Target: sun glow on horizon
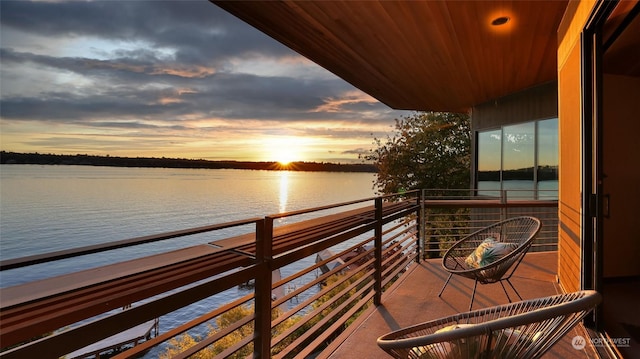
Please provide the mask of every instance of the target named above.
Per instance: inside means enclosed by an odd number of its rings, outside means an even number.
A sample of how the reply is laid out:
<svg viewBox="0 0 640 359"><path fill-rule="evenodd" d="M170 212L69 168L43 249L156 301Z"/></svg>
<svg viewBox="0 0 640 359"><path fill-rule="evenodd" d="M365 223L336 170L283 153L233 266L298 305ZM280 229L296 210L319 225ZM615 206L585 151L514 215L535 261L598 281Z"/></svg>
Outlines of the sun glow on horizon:
<svg viewBox="0 0 640 359"><path fill-rule="evenodd" d="M286 167L290 165L291 163L295 161L294 156L294 154L286 153L287 152L278 154L275 160L277 161L280 166Z"/></svg>
<svg viewBox="0 0 640 359"><path fill-rule="evenodd" d="M293 162L305 160L305 155L306 147L310 144L306 143L310 140L300 137L294 137L289 136L285 137L277 137L266 140L264 144L265 150L265 156L268 161L276 161L281 166L286 167L288 166Z"/></svg>

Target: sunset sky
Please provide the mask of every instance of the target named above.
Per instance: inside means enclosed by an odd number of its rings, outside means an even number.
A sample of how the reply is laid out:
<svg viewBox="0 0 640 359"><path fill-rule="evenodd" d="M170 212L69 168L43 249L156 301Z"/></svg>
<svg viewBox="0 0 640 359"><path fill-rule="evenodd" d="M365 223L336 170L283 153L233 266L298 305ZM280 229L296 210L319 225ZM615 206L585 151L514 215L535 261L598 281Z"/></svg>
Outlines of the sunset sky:
<svg viewBox="0 0 640 359"><path fill-rule="evenodd" d="M407 112L392 110L339 78L205 0L193 1L50 1L36 2L1 0L0 5L1 22L0 35L0 147L4 151L123 156L140 156L246 160L291 160L345 162L358 161L358 154L372 149L374 137L382 137L393 128L394 120Z"/></svg>

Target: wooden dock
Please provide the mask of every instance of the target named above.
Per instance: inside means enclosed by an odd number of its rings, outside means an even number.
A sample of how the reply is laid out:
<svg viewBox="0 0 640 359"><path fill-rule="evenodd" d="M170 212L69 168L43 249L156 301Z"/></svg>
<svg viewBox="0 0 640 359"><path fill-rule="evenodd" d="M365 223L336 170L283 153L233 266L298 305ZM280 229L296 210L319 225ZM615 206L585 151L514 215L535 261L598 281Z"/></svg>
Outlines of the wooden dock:
<svg viewBox="0 0 640 359"><path fill-rule="evenodd" d="M64 357L68 359L85 358L93 358L97 359L102 358L109 357L124 350L131 348L141 343L154 337L158 334L159 320L155 319L141 324L102 340L68 354Z"/></svg>

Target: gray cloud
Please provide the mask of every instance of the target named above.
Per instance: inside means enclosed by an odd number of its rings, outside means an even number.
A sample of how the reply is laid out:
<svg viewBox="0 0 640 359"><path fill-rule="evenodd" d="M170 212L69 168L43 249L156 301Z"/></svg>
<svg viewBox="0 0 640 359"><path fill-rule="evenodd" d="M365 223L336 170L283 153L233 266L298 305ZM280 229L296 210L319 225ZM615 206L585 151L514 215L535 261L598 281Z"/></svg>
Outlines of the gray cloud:
<svg viewBox="0 0 640 359"><path fill-rule="evenodd" d="M371 151L370 149L360 148L356 148L358 149L343 151L342 154L352 154L362 156L367 155L371 153Z"/></svg>
<svg viewBox="0 0 640 359"><path fill-rule="evenodd" d="M4 64L21 64L28 62L62 71L72 72L97 82L110 85L90 87L80 95L57 88L55 92L43 92L37 97L28 98L2 97L1 104L3 117L18 119L64 119L85 118L89 115L97 116L158 115L177 116L180 112L199 113L202 117L223 113L230 118L296 119L305 118L310 120L325 118L319 113L312 113L308 110L323 105L323 99L351 89L349 85L338 79L319 79L312 82L289 77L265 77L247 74L220 73L198 76L194 78L160 72L161 63L135 61L127 59L99 60L80 58L63 58L17 52L9 49L0 49L0 56ZM175 97L175 102L165 104L160 101L167 97ZM360 107L371 110L373 106L364 104ZM357 108L344 108L350 112L356 112ZM384 106L376 103L378 109Z"/></svg>
<svg viewBox="0 0 640 359"><path fill-rule="evenodd" d="M194 132L208 131L208 136L215 137L221 131L255 133L262 122L267 125L263 131L297 125L297 134L328 137L371 138L370 126L389 124L401 113L368 98L344 81L334 76L207 1L83 1L41 2L2 0L0 4L0 53L2 85L0 89L0 115L5 123L34 121L83 126L89 130L111 129L137 131L134 137L154 138L154 131L172 131L172 136L193 136ZM53 146L69 141L87 146L90 140L62 136L35 141L29 144ZM324 121L349 123L338 129L302 126ZM225 122L214 127L193 123L212 119ZM122 143L114 138L107 137L95 145L107 148L106 143ZM246 121L251 121L256 128L247 128Z"/></svg>
<svg viewBox="0 0 640 359"><path fill-rule="evenodd" d="M185 63L200 63L228 57L248 55L254 53L267 54L275 57L290 54L290 50L249 26L205 0L195 1L149 1L112 0L108 1L81 2L77 1L57 2L2 1L1 7L3 25L34 34L45 34L51 37L75 37L88 36L129 41L134 39L145 41L155 47L169 47L177 50L177 61Z"/></svg>

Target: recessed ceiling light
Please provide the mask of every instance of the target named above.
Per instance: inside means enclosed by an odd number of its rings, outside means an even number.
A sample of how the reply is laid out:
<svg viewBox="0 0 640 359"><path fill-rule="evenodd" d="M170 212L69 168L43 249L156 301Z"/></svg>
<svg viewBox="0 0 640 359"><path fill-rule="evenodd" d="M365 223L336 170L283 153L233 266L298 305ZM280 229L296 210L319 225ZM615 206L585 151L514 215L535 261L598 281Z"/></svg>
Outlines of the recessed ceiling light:
<svg viewBox="0 0 640 359"><path fill-rule="evenodd" d="M510 18L506 16L501 16L503 17L494 18L496 19L492 20L491 25L496 26L500 26L505 24L510 21Z"/></svg>

